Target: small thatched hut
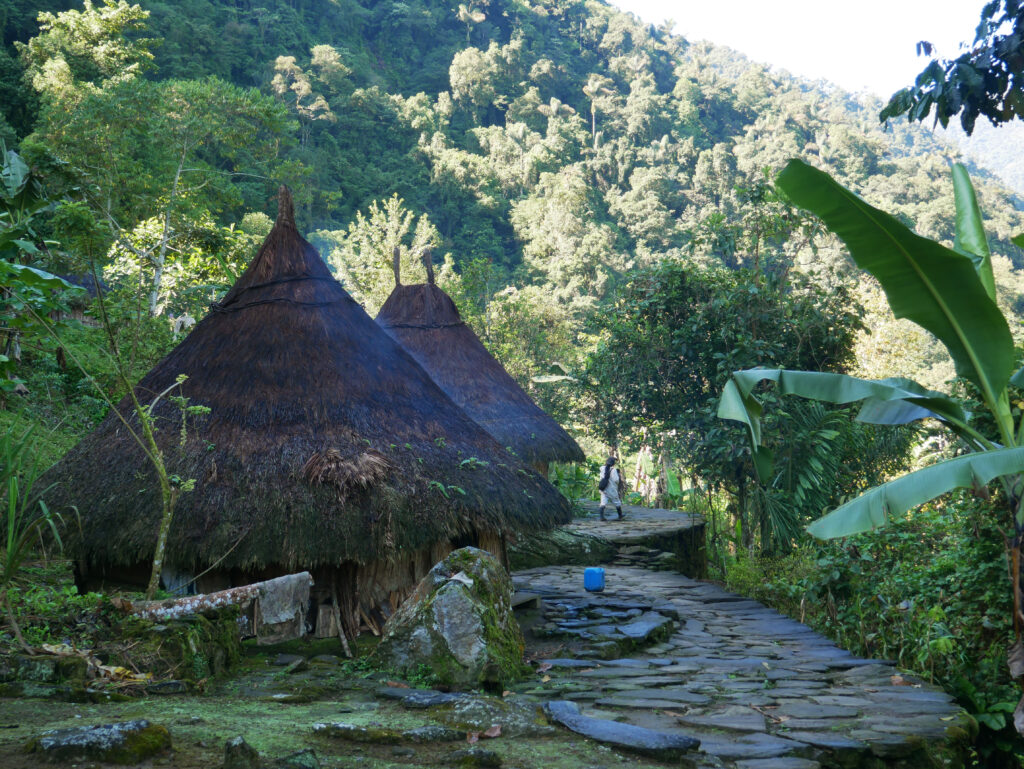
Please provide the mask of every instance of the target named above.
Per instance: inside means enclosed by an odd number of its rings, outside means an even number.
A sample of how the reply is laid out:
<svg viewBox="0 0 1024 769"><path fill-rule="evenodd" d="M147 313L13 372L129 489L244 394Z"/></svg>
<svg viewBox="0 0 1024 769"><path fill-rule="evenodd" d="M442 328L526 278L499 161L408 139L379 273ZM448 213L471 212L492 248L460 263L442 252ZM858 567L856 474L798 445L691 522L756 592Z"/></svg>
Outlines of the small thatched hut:
<svg viewBox="0 0 1024 769"><path fill-rule="evenodd" d="M159 426L158 438L171 472L196 486L178 498L165 561L170 570L190 577L213 567L198 583L201 593L303 569L313 572L319 599L329 601L336 585L346 632L357 633L361 616L371 625L396 606L429 568L455 546L474 543L501 555L507 533L551 527L570 518L571 507L553 487L496 443L439 389L422 368L363 311L331 274L314 248L300 236L294 224L290 195L282 187L279 219L252 263L220 304L134 388L143 404L170 389L152 409ZM119 419L113 413L48 473L47 482L58 482L50 502L77 507L81 530L70 538L81 581L145 579L157 537L160 505L155 470ZM189 423L181 446L182 409L169 398L178 394L211 411ZM117 407L125 415L132 411L127 398ZM171 386L181 374L189 378L179 387Z"/></svg>
<svg viewBox="0 0 1024 769"><path fill-rule="evenodd" d="M547 464L552 461L579 462L585 458L581 449L565 430L540 408L488 351L470 327L463 321L453 300L435 284L429 252L424 257L428 278L427 284L401 285L397 258L394 266L396 286L377 315L377 323L415 358L448 395L503 446L511 448L520 458L546 474Z"/></svg>

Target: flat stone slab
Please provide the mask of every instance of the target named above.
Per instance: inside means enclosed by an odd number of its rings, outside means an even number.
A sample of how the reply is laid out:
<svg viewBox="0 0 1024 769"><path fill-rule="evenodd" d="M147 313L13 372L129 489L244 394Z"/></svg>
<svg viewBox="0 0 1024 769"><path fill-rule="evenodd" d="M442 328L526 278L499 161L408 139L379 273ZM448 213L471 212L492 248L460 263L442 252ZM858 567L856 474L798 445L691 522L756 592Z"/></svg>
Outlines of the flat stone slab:
<svg viewBox="0 0 1024 769"><path fill-rule="evenodd" d="M869 746L866 742L832 731L813 732L809 731L788 731L785 736L790 739L816 747L833 751L867 751Z"/></svg>
<svg viewBox="0 0 1024 769"><path fill-rule="evenodd" d="M712 701L711 697L691 689L678 687L651 688L629 689L622 689L614 692L614 697L627 698L639 701L646 700L670 700L677 703L683 703L693 705L703 705Z"/></svg>
<svg viewBox="0 0 1024 769"><path fill-rule="evenodd" d="M781 705L774 713L774 715L787 716L798 718L814 718L818 719L841 718L851 718L860 715L861 711L856 708L849 707L820 705L812 702L794 702Z"/></svg>
<svg viewBox="0 0 1024 769"><path fill-rule="evenodd" d="M671 619L657 612L645 612L644 614L627 624L617 626L618 632L635 641L643 641L664 631L668 631L675 626Z"/></svg>
<svg viewBox="0 0 1024 769"><path fill-rule="evenodd" d="M450 704L466 698L465 694L443 692L425 689L414 689L395 687L381 687L376 690L376 694L383 697L400 700L404 707L421 709Z"/></svg>
<svg viewBox="0 0 1024 769"><path fill-rule="evenodd" d="M735 769L821 769L821 764L813 760L795 757L787 758L757 759L743 760L735 763Z"/></svg>
<svg viewBox="0 0 1024 769"><path fill-rule="evenodd" d="M561 658L550 658L538 661L552 667L569 668L590 668L594 667L594 663L588 660ZM614 664L610 662L608 664Z"/></svg>
<svg viewBox="0 0 1024 769"><path fill-rule="evenodd" d="M677 759L700 746L700 742L694 738L581 715L577 705L569 701L550 701L545 706L545 712L550 719L581 735L614 747L667 761Z"/></svg>
<svg viewBox="0 0 1024 769"><path fill-rule="evenodd" d="M626 548L639 545L652 536L690 530L705 525L704 519L698 515L679 511L623 505L625 517L621 520L616 518L613 509L607 521L599 521L597 502L584 502L580 505L591 514L587 518L575 520L562 528L570 531L602 538L618 545L620 553ZM639 554L641 550L635 550L632 554Z"/></svg>
<svg viewBox="0 0 1024 769"><path fill-rule="evenodd" d="M678 719L683 724L742 732L765 732L767 728L767 720L763 714L748 707L732 706L717 712L684 716Z"/></svg>
<svg viewBox="0 0 1024 769"><path fill-rule="evenodd" d="M690 701L679 699L669 699L649 698L645 699L613 696L597 699L594 704L602 707L642 709L648 710L655 709L685 709L688 705L701 704L711 701L706 697L698 701ZM579 699L584 699L577 694L573 694ZM701 695L693 695L695 699Z"/></svg>
<svg viewBox="0 0 1024 769"><path fill-rule="evenodd" d="M694 732L701 741L701 750L722 760L733 761L744 759L772 759L784 756L803 747L800 743L768 734L746 734L735 736L704 732Z"/></svg>

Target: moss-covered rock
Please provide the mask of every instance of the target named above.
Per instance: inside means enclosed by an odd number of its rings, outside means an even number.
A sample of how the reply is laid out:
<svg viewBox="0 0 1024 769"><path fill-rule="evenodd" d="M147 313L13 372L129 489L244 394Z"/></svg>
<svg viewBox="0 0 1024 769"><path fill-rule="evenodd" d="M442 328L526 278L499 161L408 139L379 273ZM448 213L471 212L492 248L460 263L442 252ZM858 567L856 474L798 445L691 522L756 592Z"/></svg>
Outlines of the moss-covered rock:
<svg viewBox="0 0 1024 769"><path fill-rule="evenodd" d="M242 658L242 649L238 626L238 607L226 607L203 615L192 615L161 623L134 616L126 616L112 626L111 635L117 639L105 645L111 664L120 665L150 672L157 678L172 677L180 682L195 681L223 675Z"/></svg>
<svg viewBox="0 0 1024 769"><path fill-rule="evenodd" d="M436 684L454 688L500 687L529 672L523 661L524 638L511 609L512 586L508 574L495 558L481 549L467 547L454 552L431 569L412 595L388 621L381 641L374 653L381 665L405 674L425 674Z"/></svg>
<svg viewBox="0 0 1024 769"><path fill-rule="evenodd" d="M273 765L275 769L320 769L321 765L314 750L307 748L276 760Z"/></svg>
<svg viewBox="0 0 1024 769"><path fill-rule="evenodd" d="M221 769L258 769L260 762L259 752L254 748L241 736L237 736L225 742L224 759Z"/></svg>
<svg viewBox="0 0 1024 769"><path fill-rule="evenodd" d="M461 698L446 705L432 708L429 715L443 724L467 732L483 732L495 726L500 726L502 737L553 736L557 730L550 725L538 705L513 695L509 697L481 696Z"/></svg>
<svg viewBox="0 0 1024 769"><path fill-rule="evenodd" d="M450 766L460 767L460 769L475 769L479 767L492 768L500 767L502 763L501 757L496 752L476 747L450 752L445 758L445 763Z"/></svg>
<svg viewBox="0 0 1024 769"><path fill-rule="evenodd" d="M32 681L42 683L55 683L64 682L81 683L86 680L88 663L85 658L77 655L69 655L65 656L12 654L0 660L0 681Z"/></svg>
<svg viewBox="0 0 1024 769"><path fill-rule="evenodd" d="M335 722L337 723L316 723L313 728L315 733L350 742L369 744L397 744L403 741L404 737L399 731L385 728L360 726L352 724Z"/></svg>
<svg viewBox="0 0 1024 769"><path fill-rule="evenodd" d="M47 762L63 764L89 760L126 765L137 764L170 748L170 735L166 727L142 719L122 723L82 727L44 732L26 745L26 752L37 754Z"/></svg>

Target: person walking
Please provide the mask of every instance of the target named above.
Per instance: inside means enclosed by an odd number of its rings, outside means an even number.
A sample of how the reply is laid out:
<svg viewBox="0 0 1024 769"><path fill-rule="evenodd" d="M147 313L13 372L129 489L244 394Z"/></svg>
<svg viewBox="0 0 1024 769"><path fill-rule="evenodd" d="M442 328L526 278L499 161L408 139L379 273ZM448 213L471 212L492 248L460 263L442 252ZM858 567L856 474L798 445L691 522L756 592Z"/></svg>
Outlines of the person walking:
<svg viewBox="0 0 1024 769"><path fill-rule="evenodd" d="M622 503L620 496L623 484L618 468L615 466L617 461L615 457L608 457L604 466L598 486L601 493L600 508L599 507L600 520L605 521L605 508L610 503L616 507L618 519L623 519Z"/></svg>

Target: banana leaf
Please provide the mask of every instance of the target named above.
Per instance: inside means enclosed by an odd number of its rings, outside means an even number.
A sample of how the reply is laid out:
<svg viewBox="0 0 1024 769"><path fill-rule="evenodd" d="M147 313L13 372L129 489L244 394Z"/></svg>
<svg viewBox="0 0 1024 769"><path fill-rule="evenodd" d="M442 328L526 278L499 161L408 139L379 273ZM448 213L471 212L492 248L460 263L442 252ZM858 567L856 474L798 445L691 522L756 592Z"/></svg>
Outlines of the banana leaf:
<svg viewBox="0 0 1024 769"><path fill-rule="evenodd" d="M654 477L657 473L657 469L652 457L645 452L640 454L640 462L643 472L649 477Z"/></svg>
<svg viewBox="0 0 1024 769"><path fill-rule="evenodd" d="M820 539L832 539L869 531L884 525L894 516L899 515L956 488L982 487L998 477L1024 473L1024 448L1006 448L969 454L929 466L876 487L837 508L808 526L806 531Z"/></svg>
<svg viewBox="0 0 1024 769"><path fill-rule="evenodd" d="M981 284L990 298L996 302L996 292L990 252L976 195L964 164L957 163L952 166L952 173L956 211L956 233L954 249L971 259Z"/></svg>
<svg viewBox="0 0 1024 769"><path fill-rule="evenodd" d="M734 420L746 424L755 472L763 483L771 477L774 462L772 452L762 445L761 422L763 407L752 391L763 381L775 381L778 392L842 405L864 401L856 420L868 423L888 425L906 424L928 417L937 418L973 446L978 446L976 435L968 425L969 415L959 402L939 392L928 390L912 380L901 378L866 380L843 374L757 368L734 372L724 388L717 414L719 418Z"/></svg>
<svg viewBox="0 0 1024 769"><path fill-rule="evenodd" d="M670 469L666 472L666 492L671 497L678 497L682 495L683 491L680 483L678 474L674 470Z"/></svg>
<svg viewBox="0 0 1024 769"><path fill-rule="evenodd" d="M969 415L958 401L942 393L928 390L912 380L904 378L866 380L843 374L760 368L754 368L733 373L723 392L717 413L719 418L735 420L746 424L752 444L756 447L761 445L760 418L763 408L752 392L763 381L775 381L778 392L842 405L861 401L865 401L857 418L864 422L889 425L904 424L926 417L934 417L953 427L967 426Z"/></svg>
<svg viewBox="0 0 1024 769"><path fill-rule="evenodd" d="M60 277L39 269L0 259L0 277L5 283L9 280L14 280L26 287L33 289L48 290L83 290Z"/></svg>
<svg viewBox="0 0 1024 769"><path fill-rule="evenodd" d="M846 245L855 263L879 280L896 317L910 319L936 336L948 349L958 374L976 385L995 414L1005 436L1013 427L1004 390L1014 367L1014 347L1007 322L981 281L971 258L916 234L890 215L871 206L824 173L798 160L792 160L777 177L777 185L798 205L815 213Z"/></svg>

